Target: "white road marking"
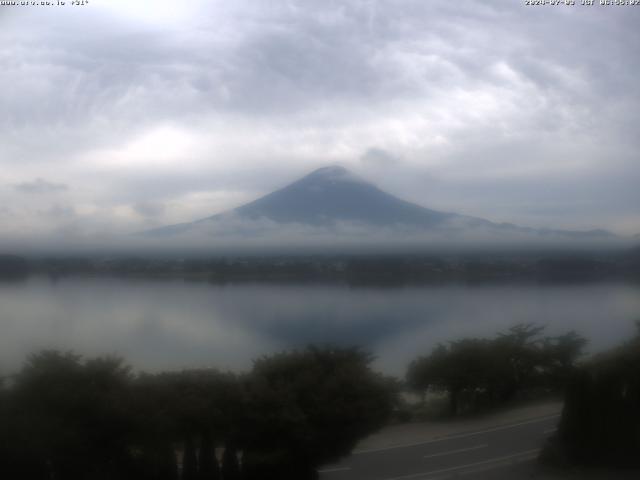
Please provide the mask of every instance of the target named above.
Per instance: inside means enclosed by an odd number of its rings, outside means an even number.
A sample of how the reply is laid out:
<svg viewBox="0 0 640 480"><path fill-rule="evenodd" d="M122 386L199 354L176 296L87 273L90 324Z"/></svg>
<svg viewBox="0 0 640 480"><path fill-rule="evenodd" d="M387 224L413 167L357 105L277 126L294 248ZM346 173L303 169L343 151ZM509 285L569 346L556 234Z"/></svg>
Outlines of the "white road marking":
<svg viewBox="0 0 640 480"><path fill-rule="evenodd" d="M444 456L476 450L488 447L488 444L480 444L482 445L478 445L471 447L458 449L439 453L434 454L426 455L422 458L431 458Z"/></svg>
<svg viewBox="0 0 640 480"><path fill-rule="evenodd" d="M522 457L522 460L527 460L529 456L539 453L540 449L533 449L506 456L490 459L469 464L462 465L426 472L412 474L389 478L384 480L406 480L416 478L422 478L435 475L467 469L480 466L485 466L492 463L499 464L506 461L520 457Z"/></svg>
<svg viewBox="0 0 640 480"><path fill-rule="evenodd" d="M351 467L337 467L335 468L331 468L318 470L318 473L330 473L343 471L347 471L351 470Z"/></svg>
<svg viewBox="0 0 640 480"><path fill-rule="evenodd" d="M524 425L546 421L560 416L560 414L556 414L521 422L487 429L470 433L456 434L437 438L429 440L412 443L394 445L386 447L369 449L354 451L351 455L357 455L373 453L384 451L423 445L469 437L502 430L513 428Z"/></svg>

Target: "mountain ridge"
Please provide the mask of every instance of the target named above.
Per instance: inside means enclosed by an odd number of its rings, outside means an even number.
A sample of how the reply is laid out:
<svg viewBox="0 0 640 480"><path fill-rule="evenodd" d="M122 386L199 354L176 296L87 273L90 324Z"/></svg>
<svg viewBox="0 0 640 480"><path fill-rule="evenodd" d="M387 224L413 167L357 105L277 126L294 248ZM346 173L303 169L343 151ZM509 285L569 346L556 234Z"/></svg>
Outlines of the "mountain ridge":
<svg viewBox="0 0 640 480"><path fill-rule="evenodd" d="M602 229L579 231L523 227L509 223L495 223L485 219L456 213L433 210L401 199L384 191L341 166L327 166L314 171L280 189L231 210L194 221L157 228L142 233L147 236L163 237L177 235L233 218L248 222L258 222L264 220L284 225L296 224L325 229L343 223L368 226L374 229L404 227L427 231L454 231L483 229L496 233L528 235L557 236L574 239L579 238L614 238L614 234Z"/></svg>

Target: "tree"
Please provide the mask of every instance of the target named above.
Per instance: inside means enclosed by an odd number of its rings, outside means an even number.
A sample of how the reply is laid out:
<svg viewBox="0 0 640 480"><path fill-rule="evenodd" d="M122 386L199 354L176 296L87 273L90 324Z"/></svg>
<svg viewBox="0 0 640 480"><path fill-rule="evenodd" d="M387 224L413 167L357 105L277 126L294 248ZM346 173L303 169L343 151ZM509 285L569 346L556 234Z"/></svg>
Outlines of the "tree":
<svg viewBox="0 0 640 480"><path fill-rule="evenodd" d="M194 443L192 436L187 435L184 445L182 476L182 480L196 480L198 475L198 467L196 451Z"/></svg>
<svg viewBox="0 0 640 480"><path fill-rule="evenodd" d="M140 419L138 444L140 449L146 452L147 458L164 458L168 455L175 459L175 448L183 448L183 478L215 478L219 473L219 467L214 455L216 442L223 443L229 437L235 434L235 429L240 428L241 414L244 408L241 386L234 375L220 372L214 369L195 369L176 372L167 372L154 375L143 375L136 381L138 412L135 417ZM167 469L170 464L164 460L160 465Z"/></svg>
<svg viewBox="0 0 640 480"><path fill-rule="evenodd" d="M509 400L526 387L531 386L543 362L541 333L545 330L545 326L538 326L530 323L516 325L510 328L507 333L500 333L495 341L495 347L500 359L500 363L508 368L508 374L505 370L500 393L503 401Z"/></svg>
<svg viewBox="0 0 640 480"><path fill-rule="evenodd" d="M18 436L14 439L27 463L38 466L39 473L32 478L62 478L71 480L83 478L128 478L131 459L126 447L131 430L127 412L128 397L127 392L131 379L128 367L119 359L106 357L84 362L77 355L52 351L45 351L30 357L16 377L12 395L13 399L12 412L15 419Z"/></svg>
<svg viewBox="0 0 640 480"><path fill-rule="evenodd" d="M279 354L259 359L250 374L242 377L207 369L134 376L120 358L103 357L86 360L72 353L45 351L29 357L9 388L0 388L0 458L3 475L27 480L48 480L52 478L70 480L203 480L251 478L287 480L315 479L317 466L348 454L358 440L383 424L393 405L394 395L388 380L370 370L371 357L355 349L309 348L303 351ZM219 465L215 456L215 446L225 447L223 462ZM183 459L181 473L176 463L181 450Z"/></svg>
<svg viewBox="0 0 640 480"><path fill-rule="evenodd" d="M137 458L138 468L141 472L141 478L151 480L178 480L178 474L176 455L176 446L178 435L178 421L175 414L177 401L175 388L168 380L164 374L153 375L141 374L135 381L133 385L133 403L131 414L134 424L134 437L131 444L138 453Z"/></svg>
<svg viewBox="0 0 640 480"><path fill-rule="evenodd" d="M461 410L460 399L465 392L471 395L473 404L477 401L478 394L487 389L490 382L489 376L493 370L493 364L488 341L481 339L465 339L458 341L452 342L447 346L439 344L429 356L419 358L411 364L407 375L409 383L416 389L424 391L428 389L448 393L449 397L451 415L457 415Z"/></svg>
<svg viewBox="0 0 640 480"><path fill-rule="evenodd" d="M491 405L503 403L526 391L538 388L561 389L567 377L583 350L586 340L573 332L556 337L541 337L544 327L529 324L518 324L493 339L479 339L469 338L451 342L447 345L440 344L427 356L420 357L412 362L407 371L407 383L415 390L423 393L429 390L444 392L449 395L451 415L456 415L465 410L478 410L481 402Z"/></svg>
<svg viewBox="0 0 640 480"><path fill-rule="evenodd" d="M582 356L588 341L574 331L555 337L545 337L542 347L543 366L547 384L551 387L557 390L562 390L569 380L576 367L578 361Z"/></svg>
<svg viewBox="0 0 640 480"><path fill-rule="evenodd" d="M222 476L224 480L239 480L241 477L240 468L238 460L238 452L232 442L228 442L225 447L222 462Z"/></svg>
<svg viewBox="0 0 640 480"><path fill-rule="evenodd" d="M199 463L198 480L218 480L221 478L219 465L215 454L215 450L210 433L206 429L202 436L198 455Z"/></svg>
<svg viewBox="0 0 640 480"><path fill-rule="evenodd" d="M565 403L557 435L546 449L546 457L561 458L572 463L612 466L640 466L640 325L634 338L617 348L596 356L589 362L572 372L565 399Z"/></svg>
<svg viewBox="0 0 640 480"><path fill-rule="evenodd" d="M370 370L371 356L356 349L308 348L304 350L278 354L257 360L247 380L248 402L246 435L244 439L243 467L246 479L315 479L317 465L336 460L349 453L359 439L380 427L391 412L394 399L393 393L385 379Z"/></svg>

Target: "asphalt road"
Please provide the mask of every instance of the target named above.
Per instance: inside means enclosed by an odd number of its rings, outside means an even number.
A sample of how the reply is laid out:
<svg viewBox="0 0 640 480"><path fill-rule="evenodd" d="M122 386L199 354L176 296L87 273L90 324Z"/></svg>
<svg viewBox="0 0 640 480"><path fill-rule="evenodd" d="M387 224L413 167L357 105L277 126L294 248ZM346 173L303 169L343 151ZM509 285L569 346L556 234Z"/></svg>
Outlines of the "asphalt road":
<svg viewBox="0 0 640 480"><path fill-rule="evenodd" d="M544 442L554 431L560 415L553 415L508 425L498 426L483 430L453 435L425 442L390 447L379 449L359 451L338 464L324 467L319 470L321 480L431 480L462 477L474 480L503 479L518 479L528 477L534 467L535 460Z"/></svg>

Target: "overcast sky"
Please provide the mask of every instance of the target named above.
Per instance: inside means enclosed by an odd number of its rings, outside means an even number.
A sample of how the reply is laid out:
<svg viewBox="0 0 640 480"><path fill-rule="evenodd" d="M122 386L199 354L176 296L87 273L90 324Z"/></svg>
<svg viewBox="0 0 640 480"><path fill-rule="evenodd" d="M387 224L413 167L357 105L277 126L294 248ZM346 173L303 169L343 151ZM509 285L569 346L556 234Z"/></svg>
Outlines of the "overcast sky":
<svg viewBox="0 0 640 480"><path fill-rule="evenodd" d="M640 7L524 6L524 1L354 0L349 1L241 0L174 1L91 0L87 6L0 6L0 223L3 237L41 237L45 235L100 236L200 218L232 208L277 188L318 167L336 163L348 167L389 192L428 207L530 226L582 229L601 227L623 234L640 233L640 27Z"/></svg>

